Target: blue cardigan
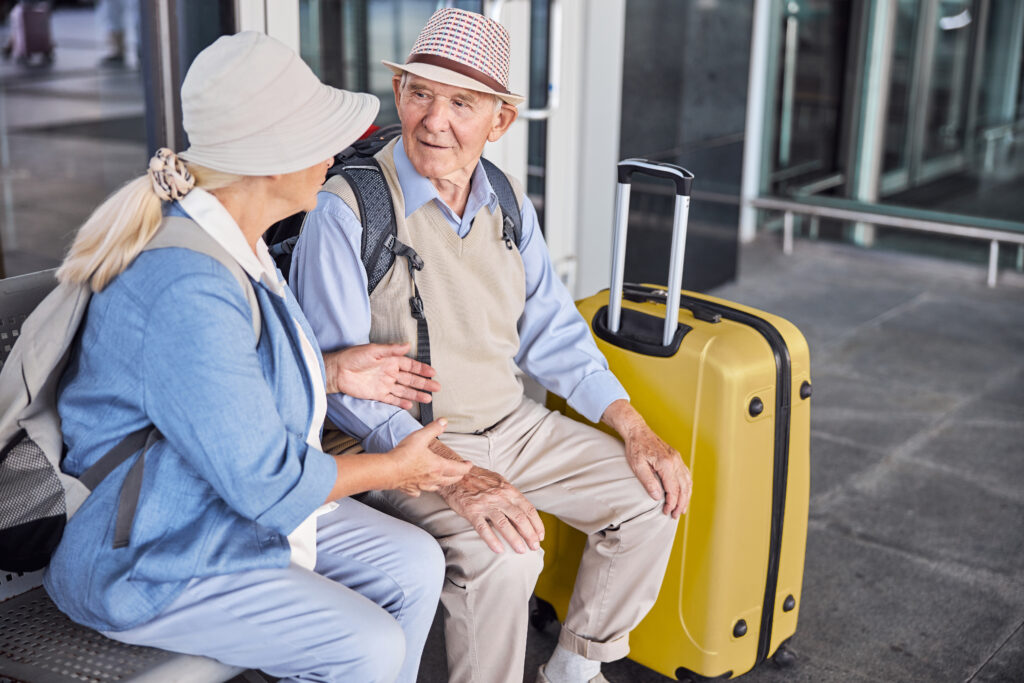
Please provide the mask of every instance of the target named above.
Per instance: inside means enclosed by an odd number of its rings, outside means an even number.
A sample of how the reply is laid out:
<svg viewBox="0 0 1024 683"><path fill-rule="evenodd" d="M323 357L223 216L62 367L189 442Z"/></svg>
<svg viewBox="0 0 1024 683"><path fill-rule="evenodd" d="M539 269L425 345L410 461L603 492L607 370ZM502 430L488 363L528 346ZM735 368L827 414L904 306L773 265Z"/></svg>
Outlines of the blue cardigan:
<svg viewBox="0 0 1024 683"><path fill-rule="evenodd" d="M144 479L128 548L111 548L119 491L134 457L110 474L93 492L69 522L43 581L54 602L75 621L99 630L123 630L149 621L174 599L192 578L289 565L290 549L286 536L326 500L338 473L333 459L305 442L313 416L313 396L293 318L316 347L315 337L289 289L284 300L259 283L253 283L262 313L262 332L258 344L254 338L249 307L236 279L214 258L184 249L170 248L146 252L92 299L64 378L58 404L68 451L62 468L77 476L127 434L152 423L165 435L147 454Z"/></svg>

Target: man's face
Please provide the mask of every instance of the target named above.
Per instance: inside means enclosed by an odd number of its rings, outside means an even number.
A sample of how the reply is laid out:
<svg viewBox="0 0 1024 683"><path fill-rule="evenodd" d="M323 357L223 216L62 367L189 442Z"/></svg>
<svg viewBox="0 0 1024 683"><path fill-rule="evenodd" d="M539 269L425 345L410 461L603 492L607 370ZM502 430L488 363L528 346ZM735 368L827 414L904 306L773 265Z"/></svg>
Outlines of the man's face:
<svg viewBox="0 0 1024 683"><path fill-rule="evenodd" d="M394 76L393 85L406 153L414 167L421 175L432 180L451 180L460 183L471 175L481 155L486 142L498 140L515 118L515 108L508 106L497 107L494 96L425 79L409 74L403 87L399 76Z"/></svg>

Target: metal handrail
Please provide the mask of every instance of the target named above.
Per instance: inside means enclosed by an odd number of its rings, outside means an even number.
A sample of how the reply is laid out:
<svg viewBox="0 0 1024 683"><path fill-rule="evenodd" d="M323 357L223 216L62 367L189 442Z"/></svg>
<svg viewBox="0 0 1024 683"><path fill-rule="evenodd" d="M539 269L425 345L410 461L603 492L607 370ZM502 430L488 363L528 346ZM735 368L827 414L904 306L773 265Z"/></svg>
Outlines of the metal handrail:
<svg viewBox="0 0 1024 683"><path fill-rule="evenodd" d="M814 217L827 218L907 229L965 238L989 241L990 248L987 283L989 287L996 287L1000 241L1024 246L1024 232L1016 233L1012 231L980 227L962 223L934 221L925 219L895 216L875 212L826 206L773 197L757 197L749 200L749 205L753 208L783 212L783 251L791 255L793 247L793 214L797 213Z"/></svg>

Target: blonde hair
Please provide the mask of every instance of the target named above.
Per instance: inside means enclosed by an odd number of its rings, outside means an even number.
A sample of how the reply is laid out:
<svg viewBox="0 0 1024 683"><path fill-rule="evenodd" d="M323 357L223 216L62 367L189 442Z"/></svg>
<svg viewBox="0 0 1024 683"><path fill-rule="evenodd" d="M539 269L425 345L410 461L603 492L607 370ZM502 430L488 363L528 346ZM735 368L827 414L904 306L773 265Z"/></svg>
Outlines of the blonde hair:
<svg viewBox="0 0 1024 683"><path fill-rule="evenodd" d="M156 233L162 220L162 200L155 194L149 174L128 182L97 207L79 229L66 257L55 275L61 283L76 284L88 283L93 292L99 292L130 265ZM224 188L241 180L243 176L218 171L185 162L195 179L196 186L208 190Z"/></svg>

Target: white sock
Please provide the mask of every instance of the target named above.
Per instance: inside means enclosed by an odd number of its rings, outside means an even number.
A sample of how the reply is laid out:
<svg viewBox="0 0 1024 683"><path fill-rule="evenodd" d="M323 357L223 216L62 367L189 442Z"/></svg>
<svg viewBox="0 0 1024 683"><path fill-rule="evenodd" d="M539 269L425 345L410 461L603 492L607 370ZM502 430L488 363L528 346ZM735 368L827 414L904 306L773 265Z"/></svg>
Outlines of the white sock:
<svg viewBox="0 0 1024 683"><path fill-rule="evenodd" d="M585 683L589 681L600 673L601 662L587 659L558 645L546 665L544 673L552 683Z"/></svg>

